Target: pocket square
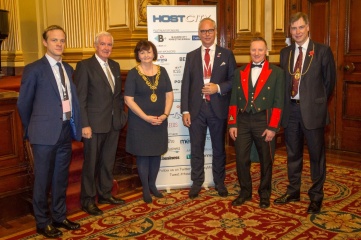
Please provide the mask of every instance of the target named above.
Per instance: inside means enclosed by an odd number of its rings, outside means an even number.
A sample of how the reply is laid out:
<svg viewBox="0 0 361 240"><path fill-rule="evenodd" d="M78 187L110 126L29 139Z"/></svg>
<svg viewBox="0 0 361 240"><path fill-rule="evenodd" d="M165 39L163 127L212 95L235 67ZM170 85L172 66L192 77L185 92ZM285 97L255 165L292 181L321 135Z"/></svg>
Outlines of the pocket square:
<svg viewBox="0 0 361 240"><path fill-rule="evenodd" d="M223 61L220 66L222 66L226 65L225 61L224 63Z"/></svg>

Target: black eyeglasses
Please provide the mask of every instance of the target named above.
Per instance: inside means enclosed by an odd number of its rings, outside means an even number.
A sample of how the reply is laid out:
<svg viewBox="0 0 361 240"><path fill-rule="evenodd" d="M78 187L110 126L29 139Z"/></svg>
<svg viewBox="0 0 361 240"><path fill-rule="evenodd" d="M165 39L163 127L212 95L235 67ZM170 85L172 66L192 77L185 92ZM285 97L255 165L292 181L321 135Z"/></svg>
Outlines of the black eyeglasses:
<svg viewBox="0 0 361 240"><path fill-rule="evenodd" d="M209 29L207 30L199 30L201 34L205 35L206 33L211 34L213 34L215 31L215 29Z"/></svg>

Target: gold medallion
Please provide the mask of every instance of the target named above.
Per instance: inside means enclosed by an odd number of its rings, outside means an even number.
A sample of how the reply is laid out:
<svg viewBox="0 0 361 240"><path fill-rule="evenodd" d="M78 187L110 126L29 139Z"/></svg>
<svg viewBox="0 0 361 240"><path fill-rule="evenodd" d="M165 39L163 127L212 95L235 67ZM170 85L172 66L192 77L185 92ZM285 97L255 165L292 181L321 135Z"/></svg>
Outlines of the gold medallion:
<svg viewBox="0 0 361 240"><path fill-rule="evenodd" d="M150 98L152 102L156 102L157 100L157 96L154 92L153 94L151 94Z"/></svg>
<svg viewBox="0 0 361 240"><path fill-rule="evenodd" d="M294 78L297 80L301 79L300 78L300 74L301 75L299 71L298 70L295 74Z"/></svg>

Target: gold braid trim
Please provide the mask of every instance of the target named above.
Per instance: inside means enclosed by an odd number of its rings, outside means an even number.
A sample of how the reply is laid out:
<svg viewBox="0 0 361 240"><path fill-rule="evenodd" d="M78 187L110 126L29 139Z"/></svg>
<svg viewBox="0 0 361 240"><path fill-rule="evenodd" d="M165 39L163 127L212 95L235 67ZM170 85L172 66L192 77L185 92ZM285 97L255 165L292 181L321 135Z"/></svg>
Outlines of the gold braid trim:
<svg viewBox="0 0 361 240"><path fill-rule="evenodd" d="M155 89L156 91L159 82L160 74L160 66L157 66L158 68L156 76L154 83L151 83L149 79L148 79L146 75L145 75L141 72L139 67L141 65L137 65L136 68L139 74L143 79L147 85L148 86L149 86L152 91L153 89L153 93Z"/></svg>
<svg viewBox="0 0 361 240"><path fill-rule="evenodd" d="M291 59L292 51L291 49L289 56L288 70L290 75L295 76L293 75L297 74L297 70L296 72L292 74L291 71L290 66L291 68ZM313 43L313 48L312 50L313 54L311 55L311 59L309 64L305 72L300 74L302 75L301 76L305 75L308 71L312 62L314 54L314 45Z"/></svg>

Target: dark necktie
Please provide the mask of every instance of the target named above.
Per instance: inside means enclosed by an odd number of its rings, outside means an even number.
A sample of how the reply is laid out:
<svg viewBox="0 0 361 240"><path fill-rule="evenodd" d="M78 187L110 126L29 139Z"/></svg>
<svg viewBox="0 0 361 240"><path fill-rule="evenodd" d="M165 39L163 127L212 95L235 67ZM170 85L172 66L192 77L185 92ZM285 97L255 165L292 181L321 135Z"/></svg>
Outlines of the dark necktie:
<svg viewBox="0 0 361 240"><path fill-rule="evenodd" d="M294 97L297 95L298 91L300 76L301 78L302 63L303 55L302 48L300 45L299 50L299 54L294 68L294 72L292 80L292 87L291 96Z"/></svg>
<svg viewBox="0 0 361 240"><path fill-rule="evenodd" d="M205 63L204 70L204 77L206 78L210 78L211 76L211 72L210 59L210 55L209 53L210 49L205 49L206 52L205 53L204 59ZM205 99L208 101L210 101L210 95L205 95Z"/></svg>
<svg viewBox="0 0 361 240"><path fill-rule="evenodd" d="M64 72L60 62L57 62L56 64L59 68L59 70L61 81L63 92L63 101L69 100L69 97L66 84L65 79ZM65 112L66 118L68 120L70 120L71 116L71 112L69 111L67 112Z"/></svg>

